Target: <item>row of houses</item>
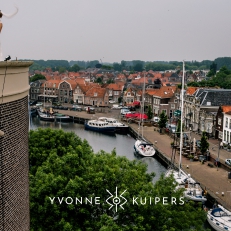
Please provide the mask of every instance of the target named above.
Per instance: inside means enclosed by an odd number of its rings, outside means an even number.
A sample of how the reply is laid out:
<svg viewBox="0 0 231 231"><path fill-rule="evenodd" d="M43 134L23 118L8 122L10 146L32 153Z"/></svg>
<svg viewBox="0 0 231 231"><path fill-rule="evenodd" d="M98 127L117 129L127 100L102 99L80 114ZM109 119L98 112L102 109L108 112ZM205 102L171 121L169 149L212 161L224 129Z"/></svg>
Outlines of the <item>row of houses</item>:
<svg viewBox="0 0 231 231"><path fill-rule="evenodd" d="M38 80L30 84L30 100L35 101L35 100L42 101L58 101L62 103L71 103L75 102L75 103L88 105L99 106L109 106L109 100L113 100L118 101L118 100L122 93L124 85L123 83L109 84L103 86L96 83L87 82L84 78L77 78L74 80L47 80L49 81L43 80Z"/></svg>

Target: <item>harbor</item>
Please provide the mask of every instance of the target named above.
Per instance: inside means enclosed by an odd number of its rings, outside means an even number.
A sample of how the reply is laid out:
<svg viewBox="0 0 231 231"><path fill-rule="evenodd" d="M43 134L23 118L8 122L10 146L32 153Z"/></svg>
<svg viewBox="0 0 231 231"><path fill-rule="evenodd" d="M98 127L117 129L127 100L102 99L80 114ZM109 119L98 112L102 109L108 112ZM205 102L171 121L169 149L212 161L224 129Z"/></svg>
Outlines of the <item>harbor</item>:
<svg viewBox="0 0 231 231"><path fill-rule="evenodd" d="M229 174L231 171L229 167L224 164L224 160L230 157L231 153L227 152L228 151L222 149L218 150L219 145L217 140L210 138L208 141L210 145L210 160L204 163L197 161L192 161L182 156L181 168L187 173L191 175L193 179L200 183L201 187L206 190L211 201L212 202L216 202L215 201L230 210L231 208L231 180ZM168 134L159 133L157 127L149 126L143 126L143 132L144 138L151 143L152 143L156 150L155 158L159 160L163 165L167 167L171 163L172 149L170 144L173 140ZM97 110L96 108L95 114L90 114L85 111L69 111L59 110L60 113L68 115L71 117L70 123L78 123L83 124L86 120L95 119L102 117L106 117L115 118L121 120L120 110L112 110L108 108L100 108ZM139 129L138 124L134 123L129 123L130 131L131 136L136 137ZM198 140L202 137L194 132L191 132L190 137ZM214 160L219 156L219 160L221 164L221 168L214 165ZM179 162L179 156L180 155L176 154L175 159L175 165L177 169Z"/></svg>

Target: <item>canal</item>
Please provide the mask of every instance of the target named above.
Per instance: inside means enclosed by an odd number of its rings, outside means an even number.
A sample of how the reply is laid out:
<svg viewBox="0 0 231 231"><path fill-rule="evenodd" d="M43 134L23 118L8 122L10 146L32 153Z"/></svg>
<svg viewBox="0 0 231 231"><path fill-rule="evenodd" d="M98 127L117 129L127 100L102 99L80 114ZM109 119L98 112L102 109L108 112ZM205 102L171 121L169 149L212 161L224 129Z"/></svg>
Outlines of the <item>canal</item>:
<svg viewBox="0 0 231 231"><path fill-rule="evenodd" d="M75 123L68 123L50 122L42 121L37 117L31 117L30 129L34 130L40 127L41 128L62 129L68 132L73 132L77 135L82 139L86 139L90 145L93 149L95 153L100 152L98 151L103 150L109 153L115 148L117 155L121 156L125 156L131 160L139 160L147 164L147 173L155 172L156 175L152 182L155 183L166 170L166 169L159 161L152 157L138 158L134 153L134 147L135 139L128 135L122 135L110 136L90 131L86 131L84 128L84 125ZM204 228L206 229L213 230L205 220Z"/></svg>
<svg viewBox="0 0 231 231"><path fill-rule="evenodd" d="M87 131L84 129L84 125L75 123L66 123L50 122L42 121L37 117L33 117L31 120L30 129L45 128L58 129L62 129L68 132L73 132L77 135L82 139L86 139L90 145L93 149L95 153L100 152L98 151L103 150L109 153L115 148L118 156L125 156L131 160L138 159L143 162L147 164L148 172L155 172L156 176L153 180L153 182L157 181L162 173L166 172L166 168L159 162L155 158L151 157L140 158L134 155L134 147L135 139L128 135L122 135L110 136L95 132L91 131Z"/></svg>

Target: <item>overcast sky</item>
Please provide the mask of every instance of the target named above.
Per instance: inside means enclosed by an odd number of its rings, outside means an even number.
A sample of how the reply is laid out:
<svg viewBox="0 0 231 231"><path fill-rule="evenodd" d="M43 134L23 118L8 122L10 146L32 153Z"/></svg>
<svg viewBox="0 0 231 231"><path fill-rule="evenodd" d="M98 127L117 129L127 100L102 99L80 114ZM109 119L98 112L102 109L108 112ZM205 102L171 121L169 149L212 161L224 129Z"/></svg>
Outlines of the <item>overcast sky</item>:
<svg viewBox="0 0 231 231"><path fill-rule="evenodd" d="M14 3L19 7L19 13L10 19L2 17L3 26L1 37L3 56L11 55L12 59L42 59L86 60L102 60L102 62L116 62L134 60L153 61L212 60L219 57L231 57L231 0L112 0L2 0L0 9L5 13L14 13Z"/></svg>

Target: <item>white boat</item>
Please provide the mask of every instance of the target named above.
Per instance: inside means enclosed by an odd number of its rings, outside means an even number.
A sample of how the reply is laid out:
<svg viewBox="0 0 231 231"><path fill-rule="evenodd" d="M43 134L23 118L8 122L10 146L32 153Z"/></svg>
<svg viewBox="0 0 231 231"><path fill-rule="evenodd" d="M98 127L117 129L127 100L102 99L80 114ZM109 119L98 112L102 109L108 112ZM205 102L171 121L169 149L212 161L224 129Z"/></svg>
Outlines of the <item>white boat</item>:
<svg viewBox="0 0 231 231"><path fill-rule="evenodd" d="M143 116L140 116L140 121L138 131L138 137L136 141L135 142L134 147L135 153L143 157L153 157L155 155L156 151L153 146L153 144L146 141L143 136ZM144 103L145 85L145 74L144 76L144 80L142 96L141 114L142 115L144 115ZM139 135L140 129L140 127L142 131L141 138Z"/></svg>
<svg viewBox="0 0 231 231"><path fill-rule="evenodd" d="M173 177L177 183L176 189L180 188L184 188L185 189L183 193L184 197L190 200L203 202L207 201L207 200L204 194L204 190L201 187L195 180L191 178L190 173L188 176L181 168L182 153L183 143L183 136L181 135L180 138L180 151L179 166L179 170L172 169L168 169L166 173L165 174L166 178L173 174ZM184 61L183 64L183 75L182 80L181 99L181 119L180 134L182 134L183 134L183 111L184 99L183 101L184 95Z"/></svg>
<svg viewBox="0 0 231 231"><path fill-rule="evenodd" d="M204 195L204 191L201 187L199 183L195 182L197 183L191 183L185 184L184 198L185 197L187 199L200 202L206 202L207 200L207 199Z"/></svg>
<svg viewBox="0 0 231 231"><path fill-rule="evenodd" d="M108 134L115 135L115 127L108 124L108 122L97 120L90 120L86 122L85 123L85 129L88 130L95 131L97 132L104 133Z"/></svg>
<svg viewBox="0 0 231 231"><path fill-rule="evenodd" d="M153 146L154 145L143 140L137 140L135 143L134 148L136 153L144 157L151 157L155 155L155 150Z"/></svg>
<svg viewBox="0 0 231 231"><path fill-rule="evenodd" d="M129 131L129 127L123 123L120 122L114 118L103 117L99 117L98 121L99 120L104 121L108 123L110 125L115 127L115 132L119 134L127 134Z"/></svg>
<svg viewBox="0 0 231 231"><path fill-rule="evenodd" d="M217 231L230 231L231 229L231 212L226 209L223 207L219 205L218 206L217 208L210 209L207 214L207 220L211 227Z"/></svg>

